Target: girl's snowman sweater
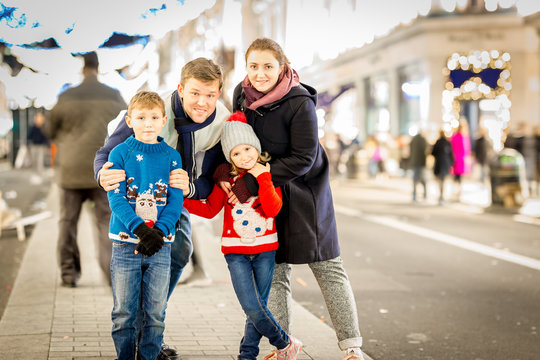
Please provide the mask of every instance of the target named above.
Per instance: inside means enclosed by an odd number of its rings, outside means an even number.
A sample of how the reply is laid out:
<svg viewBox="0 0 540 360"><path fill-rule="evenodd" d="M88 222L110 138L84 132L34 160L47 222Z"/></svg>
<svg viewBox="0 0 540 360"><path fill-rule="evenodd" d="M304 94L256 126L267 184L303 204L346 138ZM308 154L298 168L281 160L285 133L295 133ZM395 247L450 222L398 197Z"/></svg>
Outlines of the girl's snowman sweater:
<svg viewBox="0 0 540 360"><path fill-rule="evenodd" d="M207 218L212 218L224 208L224 219L221 243L222 254L245 254L250 255L278 249L278 239L274 219L282 205L281 189L273 187L270 172L265 172L256 177L259 184L259 196L253 196L246 202L233 205L227 202L227 194L216 184L206 200L184 199L184 206L190 213ZM230 178L231 185L238 179ZM242 177L245 173L238 175L238 178Z"/></svg>

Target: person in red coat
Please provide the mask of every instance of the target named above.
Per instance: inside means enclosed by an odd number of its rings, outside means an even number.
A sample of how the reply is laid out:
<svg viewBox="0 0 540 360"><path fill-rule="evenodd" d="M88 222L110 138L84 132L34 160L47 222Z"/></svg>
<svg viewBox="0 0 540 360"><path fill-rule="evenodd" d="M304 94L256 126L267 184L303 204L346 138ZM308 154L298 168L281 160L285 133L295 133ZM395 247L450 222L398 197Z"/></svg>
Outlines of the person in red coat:
<svg viewBox="0 0 540 360"><path fill-rule="evenodd" d="M471 170L471 147L467 121L461 121L450 140L453 152L454 162L452 170L454 175L454 179L457 183L459 188L457 195L459 200L461 193L461 180L462 176L470 174Z"/></svg>
<svg viewBox="0 0 540 360"><path fill-rule="evenodd" d="M226 260L236 295L247 317L244 335L240 344L238 359L257 359L261 337L265 335L276 348L278 359L296 359L302 348L302 343L286 333L275 319L267 306L274 270L275 256L278 245L278 238L274 218L279 212L282 206L281 190L274 187L270 173L269 156L265 153L261 153L261 145L251 126L247 124L245 115L241 112L236 112L225 123L221 137L221 143L225 157L230 164L229 171L229 181L231 185L248 173L256 179L259 187L258 196L252 196L246 203L229 204L227 193L216 184L206 200L184 199L184 205L190 213L207 218L213 218L224 208L224 219L221 243L221 248Z"/></svg>

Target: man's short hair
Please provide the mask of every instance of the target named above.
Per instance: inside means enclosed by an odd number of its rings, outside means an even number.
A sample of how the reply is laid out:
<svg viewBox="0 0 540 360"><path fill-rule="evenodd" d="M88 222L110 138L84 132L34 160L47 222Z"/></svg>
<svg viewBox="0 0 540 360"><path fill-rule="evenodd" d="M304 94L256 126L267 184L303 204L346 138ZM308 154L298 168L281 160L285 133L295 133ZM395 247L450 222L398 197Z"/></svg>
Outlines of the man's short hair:
<svg viewBox="0 0 540 360"><path fill-rule="evenodd" d="M99 64L98 57L96 52L92 51L93 52L89 52L82 55L84 60L84 67L87 68L98 69Z"/></svg>
<svg viewBox="0 0 540 360"><path fill-rule="evenodd" d="M163 100L156 92L146 91L140 91L133 96L129 103L128 108L128 116L132 116L131 115L132 110L137 108L142 109L152 109L156 107L160 109L163 115L165 115L165 105Z"/></svg>
<svg viewBox="0 0 540 360"><path fill-rule="evenodd" d="M194 78L203 82L211 82L217 80L219 81L219 89L221 92L223 85L223 73L221 67L217 64L211 60L206 58L201 57L193 60L185 64L182 69L180 83L184 86L188 79Z"/></svg>

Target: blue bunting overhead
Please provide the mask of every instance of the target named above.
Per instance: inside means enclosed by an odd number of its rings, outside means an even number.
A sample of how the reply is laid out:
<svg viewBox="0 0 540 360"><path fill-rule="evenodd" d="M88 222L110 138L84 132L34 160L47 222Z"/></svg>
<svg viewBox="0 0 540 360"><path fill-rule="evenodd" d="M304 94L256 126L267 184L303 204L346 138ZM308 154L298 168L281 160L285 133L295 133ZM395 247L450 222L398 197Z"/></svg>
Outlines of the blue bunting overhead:
<svg viewBox="0 0 540 360"><path fill-rule="evenodd" d="M120 44L129 45L133 42L143 41L148 35L162 36L169 31L181 26L215 4L215 0L96 0L90 1L84 0L0 0L0 42L10 46L37 46L42 42L50 43L51 39L60 47L74 53L82 53L92 51L103 46L108 47Z"/></svg>

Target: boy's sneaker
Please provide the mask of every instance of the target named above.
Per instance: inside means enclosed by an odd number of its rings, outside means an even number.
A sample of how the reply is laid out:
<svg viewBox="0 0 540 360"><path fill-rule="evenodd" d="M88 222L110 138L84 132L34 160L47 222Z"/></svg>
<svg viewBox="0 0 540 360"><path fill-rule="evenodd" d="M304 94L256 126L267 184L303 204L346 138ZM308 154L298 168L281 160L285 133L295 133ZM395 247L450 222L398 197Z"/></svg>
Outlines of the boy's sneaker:
<svg viewBox="0 0 540 360"><path fill-rule="evenodd" d="M348 348L345 357L341 360L364 360L364 358L362 352L360 348Z"/></svg>
<svg viewBox="0 0 540 360"><path fill-rule="evenodd" d="M277 350L276 353L276 359L279 360L296 360L298 355L302 349L303 345L298 339L294 338L291 336L289 336L290 344L285 348L281 350Z"/></svg>

